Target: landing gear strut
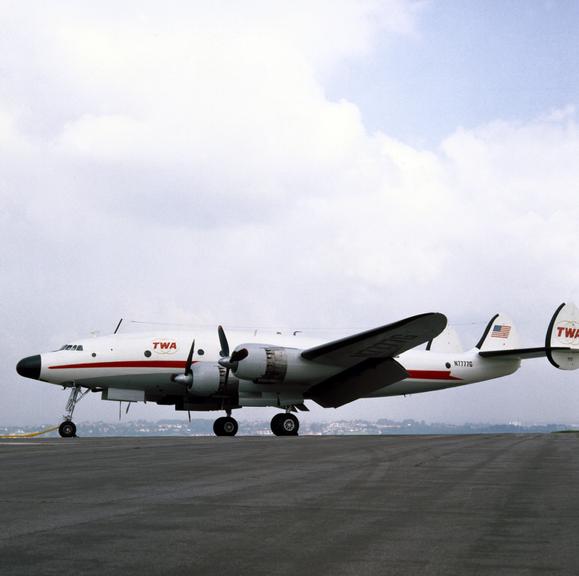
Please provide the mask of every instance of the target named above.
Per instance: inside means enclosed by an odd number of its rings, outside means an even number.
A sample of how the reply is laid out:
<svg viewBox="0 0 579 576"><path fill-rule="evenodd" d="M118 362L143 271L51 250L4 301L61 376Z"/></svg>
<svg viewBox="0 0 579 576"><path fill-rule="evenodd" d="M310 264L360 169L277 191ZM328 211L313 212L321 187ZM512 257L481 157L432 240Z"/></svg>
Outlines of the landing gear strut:
<svg viewBox="0 0 579 576"><path fill-rule="evenodd" d="M271 431L277 436L297 436L299 428L299 421L296 416L288 412L288 413L275 414L271 421Z"/></svg>
<svg viewBox="0 0 579 576"><path fill-rule="evenodd" d="M65 438L76 437L76 426L72 420L73 413L77 403L91 390L88 387L83 393L80 385L75 384L72 389L66 406L66 413L64 416L64 422L61 423L58 430L61 437Z"/></svg>

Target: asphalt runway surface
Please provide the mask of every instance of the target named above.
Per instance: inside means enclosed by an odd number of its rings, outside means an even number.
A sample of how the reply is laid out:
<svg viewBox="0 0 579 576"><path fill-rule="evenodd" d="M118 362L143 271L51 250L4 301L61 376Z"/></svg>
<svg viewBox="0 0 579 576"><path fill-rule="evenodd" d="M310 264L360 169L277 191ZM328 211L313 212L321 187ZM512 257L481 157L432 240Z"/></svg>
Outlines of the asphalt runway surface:
<svg viewBox="0 0 579 576"><path fill-rule="evenodd" d="M0 575L102 574L329 575L468 575L579 574L579 434L538 435L184 438L94 438L0 441Z"/></svg>

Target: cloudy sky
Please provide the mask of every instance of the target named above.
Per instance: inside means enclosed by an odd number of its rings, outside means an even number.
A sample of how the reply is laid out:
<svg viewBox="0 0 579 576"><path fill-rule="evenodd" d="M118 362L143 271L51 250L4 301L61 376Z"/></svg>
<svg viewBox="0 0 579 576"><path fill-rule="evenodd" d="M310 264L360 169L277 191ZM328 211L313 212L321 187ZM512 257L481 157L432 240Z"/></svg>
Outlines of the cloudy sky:
<svg viewBox="0 0 579 576"><path fill-rule="evenodd" d="M579 301L579 139L577 113L579 102L578 3L570 1L309 1L181 2L177 1L27 2L0 0L0 362L0 424L58 422L67 396L60 388L19 378L13 369L18 359L95 331L111 332L119 318L206 325L344 329L379 325L421 312L443 311L471 348L492 313L510 313L528 345L541 345L551 312L562 301ZM555 370L544 360L532 360L513 377L454 390L399 399L363 400L336 411L314 410L308 418L405 417L435 421L579 421L579 380L576 374ZM77 420L115 419L118 407L93 396L78 407ZM174 417L169 408L140 405L130 411L134 418ZM239 418L270 417L271 410L245 410Z"/></svg>

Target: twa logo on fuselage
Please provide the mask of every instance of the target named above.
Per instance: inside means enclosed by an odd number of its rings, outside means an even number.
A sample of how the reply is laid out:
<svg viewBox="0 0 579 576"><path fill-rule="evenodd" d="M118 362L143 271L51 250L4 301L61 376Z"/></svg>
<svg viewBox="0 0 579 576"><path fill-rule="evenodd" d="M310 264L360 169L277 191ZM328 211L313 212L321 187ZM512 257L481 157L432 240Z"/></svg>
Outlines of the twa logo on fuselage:
<svg viewBox="0 0 579 576"><path fill-rule="evenodd" d="M563 322L555 327L555 334L558 340L566 344L579 344L579 326L575 322L567 321L568 322Z"/></svg>
<svg viewBox="0 0 579 576"><path fill-rule="evenodd" d="M175 341L157 340L152 341L154 352L160 354L174 354L177 350L177 345Z"/></svg>

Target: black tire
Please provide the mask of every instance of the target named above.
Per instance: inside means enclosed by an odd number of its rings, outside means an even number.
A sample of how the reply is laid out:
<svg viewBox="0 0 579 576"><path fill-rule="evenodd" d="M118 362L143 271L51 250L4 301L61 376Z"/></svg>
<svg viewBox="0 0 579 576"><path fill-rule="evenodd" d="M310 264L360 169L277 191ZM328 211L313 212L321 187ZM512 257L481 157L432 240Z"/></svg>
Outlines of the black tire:
<svg viewBox="0 0 579 576"><path fill-rule="evenodd" d="M61 437L66 438L76 437L76 425L71 421L65 421L60 424L58 431Z"/></svg>
<svg viewBox="0 0 579 576"><path fill-rule="evenodd" d="M283 435L283 429L282 429L280 420L283 416L283 414L276 414L272 419L270 424L271 430L272 431L274 435L279 436Z"/></svg>
<svg viewBox="0 0 579 576"><path fill-rule="evenodd" d="M238 423L234 418L230 417L220 417L215 420L213 427L214 433L218 436L235 436L238 430Z"/></svg>
<svg viewBox="0 0 579 576"><path fill-rule="evenodd" d="M290 413L281 413L274 416L271 421L271 431L277 436L297 436L299 428L299 421L297 417Z"/></svg>
<svg viewBox="0 0 579 576"><path fill-rule="evenodd" d="M223 430L223 420L225 420L225 417L220 417L215 420L215 421L213 425L213 430L216 436L220 436L224 435Z"/></svg>

